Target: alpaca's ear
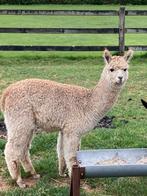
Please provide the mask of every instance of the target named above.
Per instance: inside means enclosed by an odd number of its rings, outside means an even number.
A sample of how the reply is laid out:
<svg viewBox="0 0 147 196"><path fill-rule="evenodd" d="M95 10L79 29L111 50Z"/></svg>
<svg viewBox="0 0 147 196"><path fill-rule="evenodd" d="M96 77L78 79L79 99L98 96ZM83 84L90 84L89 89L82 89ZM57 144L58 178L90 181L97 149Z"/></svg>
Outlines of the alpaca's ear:
<svg viewBox="0 0 147 196"><path fill-rule="evenodd" d="M112 56L108 49L105 49L103 55L103 56L105 63L109 64L112 58Z"/></svg>
<svg viewBox="0 0 147 196"><path fill-rule="evenodd" d="M124 54L124 58L128 63L130 61L133 56L133 52L134 53L132 49L130 49Z"/></svg>

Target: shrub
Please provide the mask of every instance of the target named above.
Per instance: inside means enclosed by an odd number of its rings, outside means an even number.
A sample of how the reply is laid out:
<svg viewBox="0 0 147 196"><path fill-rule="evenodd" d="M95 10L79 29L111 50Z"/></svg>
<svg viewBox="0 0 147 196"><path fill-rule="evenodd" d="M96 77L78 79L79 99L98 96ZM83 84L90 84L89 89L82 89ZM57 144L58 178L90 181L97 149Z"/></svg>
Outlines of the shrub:
<svg viewBox="0 0 147 196"><path fill-rule="evenodd" d="M143 4L143 5L147 4L147 0L132 0L134 1L130 0L0 0L0 4L20 4L24 5L29 4L98 4L96 5L104 4L118 4L120 3L125 5L126 4L141 4L139 5Z"/></svg>

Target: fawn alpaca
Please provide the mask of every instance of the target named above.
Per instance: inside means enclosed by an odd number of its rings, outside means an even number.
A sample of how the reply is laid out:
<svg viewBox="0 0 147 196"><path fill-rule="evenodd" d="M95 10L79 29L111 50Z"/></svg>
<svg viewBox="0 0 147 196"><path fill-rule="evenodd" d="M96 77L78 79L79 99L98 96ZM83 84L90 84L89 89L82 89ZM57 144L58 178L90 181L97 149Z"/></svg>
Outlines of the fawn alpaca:
<svg viewBox="0 0 147 196"><path fill-rule="evenodd" d="M29 154L29 147L31 143L32 137L38 127L49 132L56 130L59 130L59 134L57 144L57 149L59 165L59 174L63 176L67 166L69 177L71 174L71 168L75 160L76 152L79 148L80 139L83 134L94 128L99 120L108 112L115 102L128 77L128 63L133 54L132 50L127 51L124 56L111 56L110 52L106 49L103 56L104 57L105 65L99 82L93 89L89 89L78 86L63 84L47 80L35 79L29 79L18 82L9 86L3 93L1 101L1 108L4 114L5 121L8 132L8 140L5 149L5 158L11 177L16 180L17 184L22 188L26 186L21 177L19 168L21 163L26 172L30 172L36 179L40 176L36 173L31 162Z"/></svg>

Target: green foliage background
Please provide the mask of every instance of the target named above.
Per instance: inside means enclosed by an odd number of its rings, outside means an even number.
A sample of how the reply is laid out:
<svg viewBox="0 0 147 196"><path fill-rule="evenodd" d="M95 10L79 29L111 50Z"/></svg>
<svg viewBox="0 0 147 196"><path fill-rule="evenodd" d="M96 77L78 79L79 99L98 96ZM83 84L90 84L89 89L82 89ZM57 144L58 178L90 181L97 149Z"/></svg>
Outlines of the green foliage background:
<svg viewBox="0 0 147 196"><path fill-rule="evenodd" d="M125 5L126 4L130 4L145 5L147 4L147 0L132 0L134 1L130 0L0 0L0 4L20 4L24 5L31 4L95 4L99 5L106 4L120 4L120 3Z"/></svg>

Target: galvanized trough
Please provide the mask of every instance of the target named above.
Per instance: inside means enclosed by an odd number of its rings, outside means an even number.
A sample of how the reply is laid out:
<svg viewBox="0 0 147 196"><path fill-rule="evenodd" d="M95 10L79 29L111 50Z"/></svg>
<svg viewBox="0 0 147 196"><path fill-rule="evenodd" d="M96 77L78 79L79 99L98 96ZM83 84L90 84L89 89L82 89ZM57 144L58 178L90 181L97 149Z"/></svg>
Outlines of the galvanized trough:
<svg viewBox="0 0 147 196"><path fill-rule="evenodd" d="M128 149L108 149L90 150L86 150L78 151L77 154L77 164L73 166L72 174L71 187L70 195L73 196L79 196L80 194L80 179L85 178L106 177L115 177L136 176L147 176L147 148L130 148Z"/></svg>

